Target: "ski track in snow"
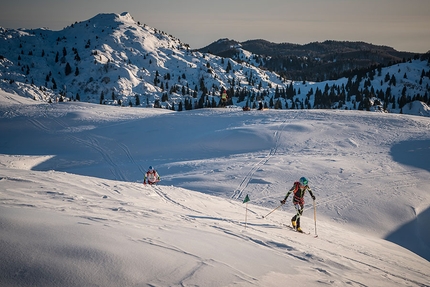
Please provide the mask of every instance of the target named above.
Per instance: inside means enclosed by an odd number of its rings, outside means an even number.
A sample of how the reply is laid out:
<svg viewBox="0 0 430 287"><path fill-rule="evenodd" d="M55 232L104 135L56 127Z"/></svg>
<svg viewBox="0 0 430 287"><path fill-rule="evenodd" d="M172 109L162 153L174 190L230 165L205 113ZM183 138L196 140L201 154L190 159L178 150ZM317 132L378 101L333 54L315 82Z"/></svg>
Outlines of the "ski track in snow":
<svg viewBox="0 0 430 287"><path fill-rule="evenodd" d="M193 222L201 229L209 228L213 232L221 233L230 238L236 238L241 242L248 242L255 245L255 248L263 248L281 256L287 256L293 260L305 263L308 268L321 273L330 278L342 277L344 273L355 274L349 279L345 278L346 282L354 282L360 286L368 286L355 279L363 269L368 269L370 277L388 278L388 282L408 282L408 285L425 286L418 280L414 280L407 276L378 267L388 259L380 257L371 250L367 250L357 242L352 241L346 245L337 239L323 236L316 238L302 234L289 232L283 229L278 216L274 219L253 219L247 224L248 228L244 230L244 222L240 220L229 219L222 216L209 215L217 211L213 209L199 210L172 199L176 197L181 198L177 190L170 191L164 186L144 186L140 184L130 184L136 192L143 191L149 195L154 192L158 200L174 207L172 209L165 206L160 209L159 216L169 221L169 213L175 211L182 220ZM79 215L80 218L99 224L110 226L116 222L123 222L117 216L113 216L112 211L119 215L123 213L133 215L144 214L151 211L145 211L141 206L119 201L118 196L122 197L122 193L109 181L99 183L95 178L93 182L99 186L101 194L108 192L110 198L128 208L109 208L105 209L94 201L96 197L90 199L87 194L82 197L78 195L82 189L82 185L89 185L84 183L79 183L70 189L77 191L75 195L57 191L48 191L36 194L33 200L37 202L37 198L47 196L51 198L51 208L63 210L65 206L59 205L55 202L68 202L75 207L73 213L79 214L79 210L75 210L76 206L86 211L86 215ZM162 239L148 237L144 238L129 239L193 258L205 265L207 259L187 247L182 247L176 244L172 245ZM211 259L211 264L215 266L224 266L237 272L245 282L252 282L252 276L221 260ZM393 259L391 270L403 269L405 273L416 274L423 278L428 275L408 266L400 265ZM197 265L189 271L192 275L186 275L182 282L186 282L195 275L202 271L201 265ZM25 182L44 186L43 179L36 176ZM131 192L131 188L125 188L126 194ZM353 251L355 257L341 254L349 254ZM178 220L171 217L173 225ZM257 215L259 213L251 210L251 214ZM242 205L237 202L231 202L235 205ZM326 283L326 280L319 279L320 282ZM14 205L22 206L18 201ZM80 224L92 224L83 222ZM63 176L59 174L54 177ZM177 208L183 211L178 212ZM243 231L238 233L238 229Z"/></svg>
<svg viewBox="0 0 430 287"><path fill-rule="evenodd" d="M110 150L101 145L97 137L92 135L87 135L85 139L75 136L71 134L68 134L67 137L77 143L85 145L98 152L102 157L104 161L108 163L110 167L110 171L114 178L124 181L128 179L116 163L114 158L110 155L115 154ZM34 118L27 119L38 129L47 133L54 134L59 132L59 130L53 128L49 128L39 120ZM133 163L138 167L142 174L145 172L141 166L137 164L126 145L118 141L117 144L129 159ZM70 126L58 117L54 117L54 122L63 129L67 130ZM48 117L48 115L44 113L44 117Z"/></svg>
<svg viewBox="0 0 430 287"><path fill-rule="evenodd" d="M167 194L163 192L161 188L155 185L150 185L150 187L152 187L156 194L166 202L169 203L179 206L184 209L187 210L198 213L202 213L201 212L190 208L187 206L182 204L168 196Z"/></svg>
<svg viewBox="0 0 430 287"><path fill-rule="evenodd" d="M124 152L129 160L138 168L142 175L146 173L146 170L139 164L138 164L130 151L130 150L127 145L123 144L125 143L118 142L118 144L120 147Z"/></svg>
<svg viewBox="0 0 430 287"><path fill-rule="evenodd" d="M244 191L247 187L249 183L252 179L256 171L267 163L276 153L280 144L281 133L282 133L285 127L287 120L288 119L284 120L280 125L280 129L274 132L274 137L275 139L274 146L267 155L255 164L249 171L245 176L239 185L235 190L232 196L230 197L233 199L237 199L241 198ZM294 118L293 117L290 121L294 120Z"/></svg>
<svg viewBox="0 0 430 287"><path fill-rule="evenodd" d="M49 143L35 155L31 153L31 145L20 146L20 154L0 154L0 208L7 214L14 210L30 214L38 210L48 212L45 220L2 217L0 241L6 243L2 251L6 259L3 264L5 275L12 269L18 282L29 282L24 278L34 276L33 262L43 270L51 268L55 262L59 277L74 278L76 273L65 271L67 256L73 261L72 266L96 266L88 268L89 278L110 274L113 267L117 272L110 283L91 285L116 286L122 285L175 286L277 286L298 280L305 286L429 286L428 261L397 244L387 241L376 229L397 230L400 226L425 226L425 218L419 216L428 206L428 170L403 165L393 161L389 152L393 143L419 137L429 139L421 130L429 126L426 120L369 114L317 111L254 114L226 113L222 111L205 111L214 115L211 119L197 118L207 124L218 115L224 115L227 130L255 122L256 127L245 126L253 131L261 131L263 141L270 137L264 150L235 150L225 156L211 157L218 145L209 145L215 136L199 146L210 148L197 156L182 152L174 143L165 146L176 149L165 158L157 152L142 153L147 140L122 130L116 134L116 128L126 126L121 123L104 124L103 119L75 119L74 104L53 105L48 113L46 106L31 106L26 117L27 131L67 145L58 149ZM291 203L262 218L279 203L278 198L299 173L310 174L316 196L318 238L314 238L313 205L306 204L302 226L309 236L287 230L284 225L294 213ZM90 169L107 168L109 175L99 177L77 174L53 169L59 160L68 161L67 151L75 147L76 156L80 152L94 160ZM162 184L150 186L134 181L146 171L141 165L142 158L161 167ZM8 120L25 115L22 110L10 108L2 117ZM151 145L165 144L168 132L165 139L158 141L156 133L151 139ZM45 255L54 263L44 262L40 250L55 250ZM14 231L21 226L27 226L29 237ZM18 261L19 254L29 254L34 261ZM171 182L193 185L198 192L183 188ZM240 199L246 194L252 195L250 204L244 205ZM211 195L217 184L223 192L219 197ZM408 235L408 242L420 234L414 230L414 234ZM136 121L136 127L145 126L146 121ZM350 130L338 124L343 119ZM35 167L44 161L43 171ZM65 221L53 222L57 215ZM78 240L68 239L75 232ZM145 118L139 108L135 114ZM380 124L385 132L375 131ZM46 241L38 232L51 239ZM232 183L237 187L231 194ZM172 166L163 163L173 160ZM125 114L135 110L124 109ZM120 118L133 118L132 114ZM116 139L117 134L127 136ZM410 125L409 130L401 125ZM66 225L69 219L74 224Z"/></svg>

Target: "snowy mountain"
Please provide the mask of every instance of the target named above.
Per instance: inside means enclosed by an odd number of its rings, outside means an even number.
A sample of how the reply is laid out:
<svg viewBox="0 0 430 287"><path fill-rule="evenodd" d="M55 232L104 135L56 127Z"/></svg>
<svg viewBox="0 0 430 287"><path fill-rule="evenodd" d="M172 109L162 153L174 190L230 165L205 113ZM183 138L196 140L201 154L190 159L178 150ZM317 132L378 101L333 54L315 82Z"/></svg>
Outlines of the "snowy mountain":
<svg viewBox="0 0 430 287"><path fill-rule="evenodd" d="M244 112L238 108L192 110L179 113L163 109L128 109L78 102L51 104L0 91L0 286L297 286L430 286L430 212L430 144L430 118L405 115L333 110L273 110ZM296 180L305 175L316 197L315 214L309 194L305 196L305 210L301 219L302 227L308 234L300 234L286 227L295 212L290 198L281 208L280 201ZM143 174L152 164L162 176L158 186L142 185ZM242 203L247 194L251 202Z"/></svg>
<svg viewBox="0 0 430 287"><path fill-rule="evenodd" d="M180 110L218 106L221 90L226 87L230 100L229 105L255 108L261 100L267 108L282 109L300 109L323 108L369 110L382 110L394 113L415 113L411 103L417 101L422 102L421 115L428 116L430 69L428 59L413 59L389 67L361 72L355 76L334 81L319 82L293 81L266 70L260 69L254 55L238 46L234 47L242 52L236 60L193 51L188 45L168 34L134 20L127 12L120 14L100 14L89 20L73 24L60 31L52 31L44 29L16 30L0 28L0 89L38 100L49 101L69 99L92 103L119 104L126 106L152 106Z"/></svg>

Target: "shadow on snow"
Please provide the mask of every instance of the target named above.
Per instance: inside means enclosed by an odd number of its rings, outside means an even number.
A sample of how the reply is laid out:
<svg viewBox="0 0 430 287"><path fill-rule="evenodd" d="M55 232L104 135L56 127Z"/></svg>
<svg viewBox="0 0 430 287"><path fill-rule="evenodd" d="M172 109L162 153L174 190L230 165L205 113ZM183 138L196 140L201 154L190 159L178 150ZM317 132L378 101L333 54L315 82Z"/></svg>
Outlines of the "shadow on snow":
<svg viewBox="0 0 430 287"><path fill-rule="evenodd" d="M414 220L402 226L397 230L386 236L386 239L403 247L430 261L430 230L428 227L430 224L430 207L419 213ZM391 155L394 161L406 165L422 169L430 172L430 139L418 140L404 141L394 145L391 149Z"/></svg>

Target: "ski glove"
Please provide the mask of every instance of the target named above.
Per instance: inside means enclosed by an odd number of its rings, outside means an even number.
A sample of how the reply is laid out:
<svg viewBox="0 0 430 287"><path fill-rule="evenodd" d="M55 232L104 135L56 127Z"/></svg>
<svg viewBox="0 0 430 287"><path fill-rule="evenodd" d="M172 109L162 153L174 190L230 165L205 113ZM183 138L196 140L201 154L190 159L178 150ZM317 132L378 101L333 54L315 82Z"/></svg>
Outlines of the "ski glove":
<svg viewBox="0 0 430 287"><path fill-rule="evenodd" d="M312 199L315 200L315 196L313 195L312 194Z"/></svg>
<svg viewBox="0 0 430 287"><path fill-rule="evenodd" d="M285 198L284 200L279 201L281 202L281 204L285 204L286 202Z"/></svg>

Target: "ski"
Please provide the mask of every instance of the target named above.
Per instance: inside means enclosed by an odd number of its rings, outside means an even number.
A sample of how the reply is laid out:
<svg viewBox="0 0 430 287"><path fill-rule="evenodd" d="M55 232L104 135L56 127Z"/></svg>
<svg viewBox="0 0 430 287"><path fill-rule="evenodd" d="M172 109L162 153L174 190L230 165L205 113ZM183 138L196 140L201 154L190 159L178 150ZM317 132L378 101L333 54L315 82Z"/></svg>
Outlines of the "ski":
<svg viewBox="0 0 430 287"><path fill-rule="evenodd" d="M296 232L299 233L303 234L310 235L310 232L303 232L305 231L300 232L295 229L295 228L290 225L284 225L287 227L291 230Z"/></svg>

